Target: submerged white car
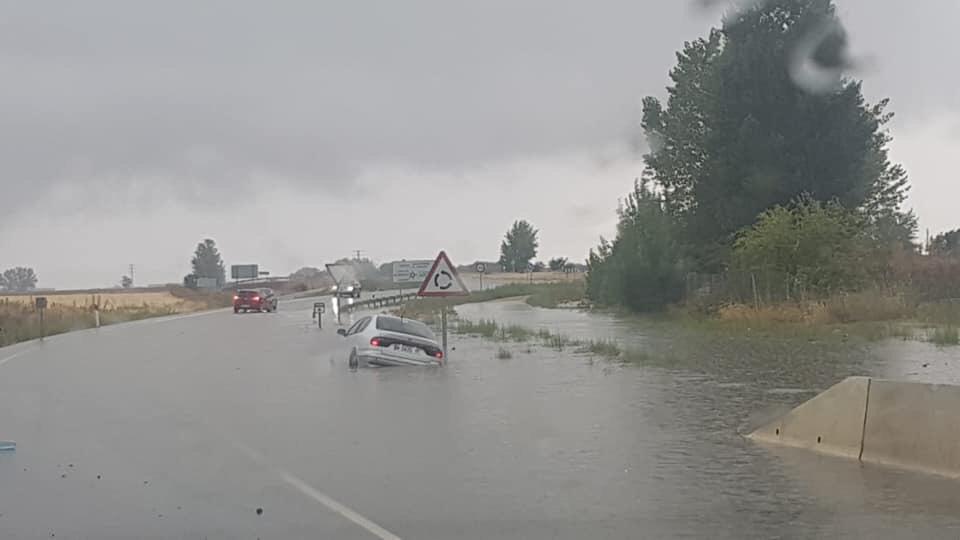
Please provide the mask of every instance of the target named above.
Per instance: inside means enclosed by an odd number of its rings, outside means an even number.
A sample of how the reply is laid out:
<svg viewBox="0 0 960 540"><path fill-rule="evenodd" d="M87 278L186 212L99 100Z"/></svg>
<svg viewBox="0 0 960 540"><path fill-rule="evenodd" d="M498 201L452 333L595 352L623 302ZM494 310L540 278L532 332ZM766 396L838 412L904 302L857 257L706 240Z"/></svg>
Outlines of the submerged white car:
<svg viewBox="0 0 960 540"><path fill-rule="evenodd" d="M354 368L362 366L372 367L391 366L422 366L441 365L444 359L443 352L432 330L425 324L416 320L386 315L373 315L361 318L347 329L341 329L337 331L345 340L343 349L350 367Z"/></svg>

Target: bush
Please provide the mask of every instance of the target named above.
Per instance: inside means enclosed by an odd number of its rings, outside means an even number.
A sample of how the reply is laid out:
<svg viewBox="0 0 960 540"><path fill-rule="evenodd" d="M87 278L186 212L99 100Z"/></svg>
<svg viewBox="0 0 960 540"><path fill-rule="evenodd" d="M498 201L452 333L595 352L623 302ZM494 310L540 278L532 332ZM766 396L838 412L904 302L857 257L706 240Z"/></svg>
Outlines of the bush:
<svg viewBox="0 0 960 540"><path fill-rule="evenodd" d="M788 284L785 290L786 299L790 300L790 289L823 297L833 291L856 290L865 284L870 273L869 239L862 234L862 224L857 216L836 204L825 204L806 198L802 198L789 207L777 206L762 213L755 225L741 232L734 244L732 267L745 272L773 276L773 280Z"/></svg>

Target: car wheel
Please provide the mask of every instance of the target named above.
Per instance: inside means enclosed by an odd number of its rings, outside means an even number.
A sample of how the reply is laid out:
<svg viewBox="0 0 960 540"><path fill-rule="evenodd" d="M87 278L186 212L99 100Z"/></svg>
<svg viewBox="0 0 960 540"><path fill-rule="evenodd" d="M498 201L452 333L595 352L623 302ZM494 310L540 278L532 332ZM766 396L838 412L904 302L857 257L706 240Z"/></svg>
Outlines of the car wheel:
<svg viewBox="0 0 960 540"><path fill-rule="evenodd" d="M237 314L239 313L239 309L238 308L234 308L233 311L236 315Z"/></svg>
<svg viewBox="0 0 960 540"><path fill-rule="evenodd" d="M359 360L356 352L355 350L351 352L349 359L349 365L350 369L357 369L359 365Z"/></svg>

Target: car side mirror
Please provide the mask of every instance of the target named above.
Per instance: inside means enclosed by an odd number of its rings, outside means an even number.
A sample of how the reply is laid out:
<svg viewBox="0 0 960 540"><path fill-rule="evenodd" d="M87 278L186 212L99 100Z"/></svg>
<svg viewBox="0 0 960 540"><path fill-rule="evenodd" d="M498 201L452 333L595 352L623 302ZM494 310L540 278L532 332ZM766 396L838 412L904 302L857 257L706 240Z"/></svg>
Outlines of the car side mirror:
<svg viewBox="0 0 960 540"><path fill-rule="evenodd" d="M340 328L338 329L337 330L337 334L342 336L346 336L346 329Z"/></svg>

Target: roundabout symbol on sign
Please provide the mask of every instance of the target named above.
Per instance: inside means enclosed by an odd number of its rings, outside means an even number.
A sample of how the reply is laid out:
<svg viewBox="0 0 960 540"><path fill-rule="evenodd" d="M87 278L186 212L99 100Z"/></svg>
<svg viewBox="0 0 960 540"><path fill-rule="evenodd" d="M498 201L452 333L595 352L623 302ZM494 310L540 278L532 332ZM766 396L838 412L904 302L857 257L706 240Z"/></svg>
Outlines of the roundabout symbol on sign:
<svg viewBox="0 0 960 540"><path fill-rule="evenodd" d="M450 273L445 270L441 270L434 275L434 285L438 288L442 290L447 290L451 287L453 283L453 279Z"/></svg>

